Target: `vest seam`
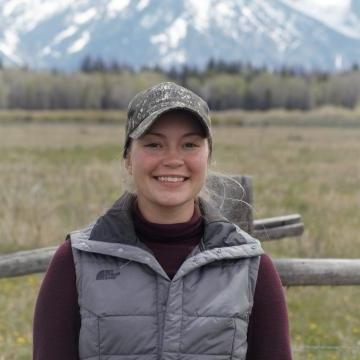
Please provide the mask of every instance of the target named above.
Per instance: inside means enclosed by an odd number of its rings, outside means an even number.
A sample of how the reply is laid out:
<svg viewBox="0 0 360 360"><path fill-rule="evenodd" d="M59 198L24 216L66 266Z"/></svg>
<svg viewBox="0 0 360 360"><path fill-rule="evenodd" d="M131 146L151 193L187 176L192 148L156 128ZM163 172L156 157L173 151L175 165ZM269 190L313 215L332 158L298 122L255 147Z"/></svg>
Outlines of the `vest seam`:
<svg viewBox="0 0 360 360"><path fill-rule="evenodd" d="M248 281L249 281L247 289L248 289L248 297L250 300L249 307L247 313L247 318L245 322L246 337L245 354L245 359L248 349L248 342L247 335L249 327L249 321L253 308L254 301L255 287L256 287L258 271L260 263L260 256L262 255L256 255L258 256L248 258L247 266L248 274ZM255 273L255 277L252 275Z"/></svg>
<svg viewBox="0 0 360 360"><path fill-rule="evenodd" d="M247 258L247 263L248 277L247 275L248 280L248 284L247 288L248 294L248 298L250 299L253 292L252 289L253 285L251 279L252 269L254 265L254 261L253 263L250 259L252 258Z"/></svg>
<svg viewBox="0 0 360 360"><path fill-rule="evenodd" d="M255 292L256 284L257 283L259 264L260 266L261 255L258 255L249 259L250 262L248 269L249 273L249 277L250 279L253 278L252 288L251 289L250 294L253 298ZM252 261L250 261L250 259L252 259Z"/></svg>
<svg viewBox="0 0 360 360"><path fill-rule="evenodd" d="M182 277L181 282L181 319L180 334L179 345L178 354L178 358L180 358L180 354L183 354L182 350L183 348L183 336L184 318L184 310L183 306L184 302L184 280Z"/></svg>
<svg viewBox="0 0 360 360"><path fill-rule="evenodd" d="M186 314L185 317L194 318L213 318L230 319L238 319L246 321L247 320L247 316L248 310L246 310L243 314L245 315L243 316L234 316L216 315L190 315Z"/></svg>
<svg viewBox="0 0 360 360"><path fill-rule="evenodd" d="M236 332L237 328L235 319L234 318L232 319L234 327L233 339L231 348L230 359L231 360L233 359L234 352L234 348L235 340Z"/></svg>
<svg viewBox="0 0 360 360"><path fill-rule="evenodd" d="M101 351L100 346L101 348L101 341L100 343L101 338L100 333L100 321L99 317L97 317L98 327L98 352L99 360L101 360Z"/></svg>
<svg viewBox="0 0 360 360"><path fill-rule="evenodd" d="M84 305L80 306L86 311L87 311L88 314L86 315L81 315L81 318L87 319L88 318L97 318L106 317L106 314L105 316L101 316L94 312L90 310L86 307Z"/></svg>
<svg viewBox="0 0 360 360"><path fill-rule="evenodd" d="M161 329L160 319L161 315L160 310L161 305L159 301L159 276L160 275L156 274L156 293L157 311L157 319L158 329ZM161 359L159 358L161 357L160 355L161 337L161 331L158 331L157 344L157 358Z"/></svg>
<svg viewBox="0 0 360 360"><path fill-rule="evenodd" d="M201 355L222 356L228 356L232 354L227 353L216 354L208 353L198 353L182 352L181 354L175 351L163 351L163 353L178 354L179 356L182 355L198 355L203 356Z"/></svg>
<svg viewBox="0 0 360 360"><path fill-rule="evenodd" d="M99 316L101 315L94 314L94 317L96 317L101 319L102 318L121 317L132 317L136 316L143 317L151 317L156 318L157 314L155 313L153 314L123 314L109 315L105 315ZM87 316L83 318L92 318L92 316Z"/></svg>
<svg viewBox="0 0 360 360"><path fill-rule="evenodd" d="M109 354L103 354L101 355L108 356L125 356L142 355L157 355L157 352L152 353L148 353L148 352L146 353L130 353L132 354L127 353L123 353Z"/></svg>

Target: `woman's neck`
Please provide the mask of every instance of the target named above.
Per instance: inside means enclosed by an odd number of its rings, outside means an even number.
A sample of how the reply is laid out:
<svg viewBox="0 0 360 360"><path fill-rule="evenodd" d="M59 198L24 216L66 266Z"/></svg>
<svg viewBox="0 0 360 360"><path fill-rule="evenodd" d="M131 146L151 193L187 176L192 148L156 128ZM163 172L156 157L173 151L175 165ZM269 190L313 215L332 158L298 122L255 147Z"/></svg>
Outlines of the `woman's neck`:
<svg viewBox="0 0 360 360"><path fill-rule="evenodd" d="M203 236L204 226L204 222L199 207L195 203L194 212L190 220L186 222L167 224L153 223L145 219L138 206L138 202L134 202L132 209L132 214L135 232L141 241L167 244L172 245L180 242L184 244L195 242L197 243L199 239Z"/></svg>
<svg viewBox="0 0 360 360"><path fill-rule="evenodd" d="M163 224L169 224L184 223L189 221L192 217L194 213L195 206L194 202L190 202L180 207L164 207L152 206L147 203L146 205L142 203L141 199L137 198L137 204L139 209L143 217L148 221L152 223Z"/></svg>

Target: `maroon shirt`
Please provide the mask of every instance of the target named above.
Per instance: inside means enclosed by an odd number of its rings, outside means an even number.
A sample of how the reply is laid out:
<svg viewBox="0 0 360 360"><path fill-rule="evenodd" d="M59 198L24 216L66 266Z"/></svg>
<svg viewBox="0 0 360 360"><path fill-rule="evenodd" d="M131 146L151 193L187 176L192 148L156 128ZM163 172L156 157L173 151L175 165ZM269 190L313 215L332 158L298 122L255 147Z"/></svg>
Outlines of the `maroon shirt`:
<svg viewBox="0 0 360 360"><path fill-rule="evenodd" d="M35 309L33 329L33 360L78 360L78 340L81 323L77 295L75 270L70 241L66 241L57 250L51 262L41 285ZM277 272L270 258L262 254L254 298L254 304L249 323L247 360L291 360L290 342L287 312L283 289ZM177 224L157 224L151 223L144 219L136 207L134 219L135 230L140 239L153 251L155 256L166 272L172 278L181 264L191 251L199 242L203 233L203 221L197 209L189 222Z"/></svg>

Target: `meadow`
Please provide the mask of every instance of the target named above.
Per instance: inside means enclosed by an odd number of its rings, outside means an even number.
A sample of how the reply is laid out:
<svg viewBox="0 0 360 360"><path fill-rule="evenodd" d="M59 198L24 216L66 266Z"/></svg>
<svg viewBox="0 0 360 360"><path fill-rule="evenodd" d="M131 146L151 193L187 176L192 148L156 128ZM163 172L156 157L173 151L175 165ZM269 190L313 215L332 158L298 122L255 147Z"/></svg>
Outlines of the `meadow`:
<svg viewBox="0 0 360 360"><path fill-rule="evenodd" d="M250 124L229 122L214 128L215 148L212 163L213 170L233 174L251 174L254 182L254 215L259 218L299 212L305 224L305 233L300 237L263 243L265 250L274 258L283 257L360 258L359 236L360 220L360 126L352 126L357 117L353 116L347 126L340 126L336 121L328 126L307 126L300 122L295 126L258 120L257 126L238 126ZM60 244L68 232L88 224L114 202L121 193L121 146L123 138L123 127L114 121L81 121L76 123L69 121L2 121L0 116L0 253ZM294 359L360 359L360 287L293 287L285 289L289 312ZM16 278L0 280L0 360L20 360L31 359L32 325L33 310L43 273Z"/></svg>

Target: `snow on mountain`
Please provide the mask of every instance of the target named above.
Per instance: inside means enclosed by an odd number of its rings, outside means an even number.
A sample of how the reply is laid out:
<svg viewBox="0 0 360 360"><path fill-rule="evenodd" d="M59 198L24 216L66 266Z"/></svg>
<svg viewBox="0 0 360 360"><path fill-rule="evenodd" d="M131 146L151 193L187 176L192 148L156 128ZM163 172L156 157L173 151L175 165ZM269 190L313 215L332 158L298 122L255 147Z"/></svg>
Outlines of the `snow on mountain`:
<svg viewBox="0 0 360 360"><path fill-rule="evenodd" d="M356 8L352 6L359 0L350 1L352 0L314 0L303 0L299 1L293 0L283 0L284 3L310 17L312 17L346 36L360 39L360 13L356 13Z"/></svg>
<svg viewBox="0 0 360 360"><path fill-rule="evenodd" d="M211 58L233 61L238 60L274 67L285 65L301 66L305 68L338 69L349 67L360 59L360 1L356 0L171 0L110 0L106 1L90 0L61 0L0 0L0 57L5 64L26 65L35 68L58 68L69 70L76 69L86 55L99 56L109 61L114 60L137 67L144 65L161 65L167 67L186 63L192 65L202 66Z"/></svg>

